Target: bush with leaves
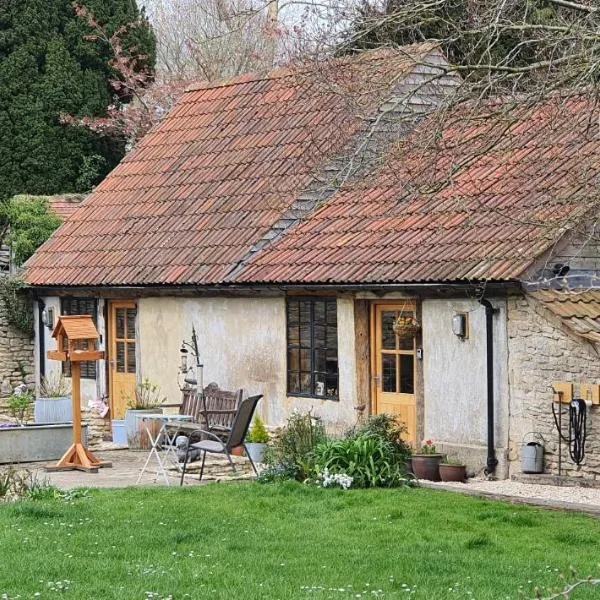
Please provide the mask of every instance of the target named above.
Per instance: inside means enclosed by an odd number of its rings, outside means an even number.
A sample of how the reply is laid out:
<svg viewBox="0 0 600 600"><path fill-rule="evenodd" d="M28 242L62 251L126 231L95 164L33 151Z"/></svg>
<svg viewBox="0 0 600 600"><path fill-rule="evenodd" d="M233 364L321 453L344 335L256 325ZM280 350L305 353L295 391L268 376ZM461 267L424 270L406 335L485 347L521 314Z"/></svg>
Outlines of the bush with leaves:
<svg viewBox="0 0 600 600"><path fill-rule="evenodd" d="M12 326L29 335L33 336L34 329L32 304L30 299L27 295L26 288L26 284L20 276L4 276L0 278L0 307L5 316L6 321Z"/></svg>
<svg viewBox="0 0 600 600"><path fill-rule="evenodd" d="M362 435L371 435L378 436L388 441L393 449L396 461L403 463L411 457L412 452L410 446L401 438L407 431L406 426L398 421L394 415L384 414L373 415L369 416L365 423L355 427L348 431L346 435L347 438L353 438Z"/></svg>
<svg viewBox="0 0 600 600"><path fill-rule="evenodd" d="M352 479L352 487L364 488L379 487L393 487L408 484L404 460L398 453L391 442L379 434L361 432L355 436L342 439L329 441L318 446L315 450L314 456L317 472L321 475L326 472L328 476L337 474L346 476Z"/></svg>
<svg viewBox="0 0 600 600"><path fill-rule="evenodd" d="M320 420L309 412L304 414L294 411L283 428L277 431L265 456L268 471L273 471L273 475L280 479L295 479L302 481L315 475L315 469L314 452L316 447L327 440L324 426Z"/></svg>
<svg viewBox="0 0 600 600"><path fill-rule="evenodd" d="M14 418L19 425L24 425L31 415L33 408L34 398L32 393L28 391L21 393L13 393L9 398L7 402L8 409L10 416Z"/></svg>

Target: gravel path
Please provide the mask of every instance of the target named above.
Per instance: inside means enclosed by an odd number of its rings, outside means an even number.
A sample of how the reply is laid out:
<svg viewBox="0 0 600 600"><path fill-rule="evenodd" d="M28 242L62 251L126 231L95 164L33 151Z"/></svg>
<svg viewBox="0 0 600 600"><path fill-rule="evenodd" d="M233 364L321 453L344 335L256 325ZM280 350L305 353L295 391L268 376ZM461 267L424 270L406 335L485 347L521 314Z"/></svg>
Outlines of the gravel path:
<svg viewBox="0 0 600 600"><path fill-rule="evenodd" d="M600 489L596 488L568 487L522 483L508 480L492 481L472 479L467 483L438 483L428 482L426 486L436 488L454 490L466 493L474 493L481 492L485 494L501 495L511 498L538 500L544 505L551 503L566 503L577 504L600 508Z"/></svg>

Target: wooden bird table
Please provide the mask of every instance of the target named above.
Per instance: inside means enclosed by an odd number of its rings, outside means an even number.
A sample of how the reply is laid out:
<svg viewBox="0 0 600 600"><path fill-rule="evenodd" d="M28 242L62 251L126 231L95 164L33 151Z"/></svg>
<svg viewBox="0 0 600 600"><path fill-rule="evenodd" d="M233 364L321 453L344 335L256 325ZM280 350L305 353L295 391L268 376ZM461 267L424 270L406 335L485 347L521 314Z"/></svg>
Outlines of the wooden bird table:
<svg viewBox="0 0 600 600"><path fill-rule="evenodd" d="M58 462L54 465L45 467L45 471L79 470L89 472L97 472L99 468L113 466L110 462L99 460L84 444L82 438L81 409L81 362L98 360L104 357L104 352L97 349L99 335L91 317L86 316L60 316L52 335L57 341L57 350L48 351L48 358L55 360L71 362L73 415L73 443Z"/></svg>

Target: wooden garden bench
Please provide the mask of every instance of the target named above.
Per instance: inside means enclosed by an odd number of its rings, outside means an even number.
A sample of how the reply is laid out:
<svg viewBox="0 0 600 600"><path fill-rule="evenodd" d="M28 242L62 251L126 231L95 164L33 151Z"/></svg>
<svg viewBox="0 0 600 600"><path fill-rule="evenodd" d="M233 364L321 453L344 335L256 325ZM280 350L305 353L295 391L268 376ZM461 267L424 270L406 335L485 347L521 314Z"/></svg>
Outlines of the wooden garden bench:
<svg viewBox="0 0 600 600"><path fill-rule="evenodd" d="M195 389L184 390L181 406L179 404L179 414L192 416L192 422L180 422L174 421L168 424L167 428L171 430L176 429L184 435L197 429L209 430L217 435L226 435L230 432L234 419L243 397L243 390L231 391L223 390L215 383L210 383L204 390L204 395L198 395Z"/></svg>

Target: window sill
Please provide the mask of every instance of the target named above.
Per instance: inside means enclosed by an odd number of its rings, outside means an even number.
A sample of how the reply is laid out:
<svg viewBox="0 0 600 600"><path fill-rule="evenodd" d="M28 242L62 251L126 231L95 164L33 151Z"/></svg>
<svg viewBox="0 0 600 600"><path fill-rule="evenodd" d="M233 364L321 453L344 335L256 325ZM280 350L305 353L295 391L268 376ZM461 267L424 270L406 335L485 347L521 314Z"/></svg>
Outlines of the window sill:
<svg viewBox="0 0 600 600"><path fill-rule="evenodd" d="M288 391L287 393L287 397L294 398L301 398L319 400L324 401L328 401L339 402L339 396L328 397L326 396L318 396L314 395L297 393L293 393Z"/></svg>

